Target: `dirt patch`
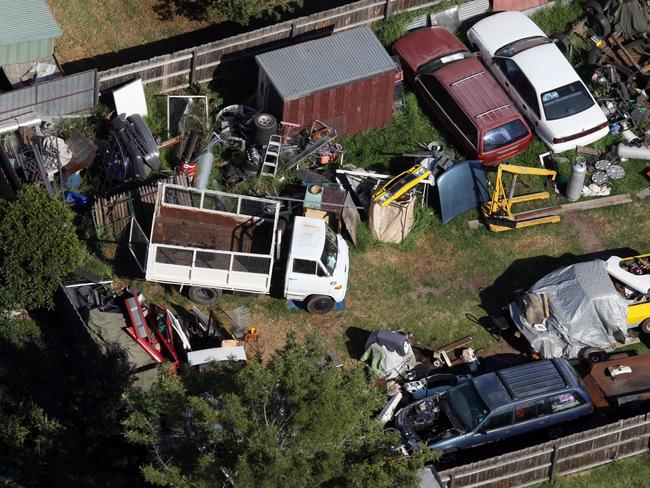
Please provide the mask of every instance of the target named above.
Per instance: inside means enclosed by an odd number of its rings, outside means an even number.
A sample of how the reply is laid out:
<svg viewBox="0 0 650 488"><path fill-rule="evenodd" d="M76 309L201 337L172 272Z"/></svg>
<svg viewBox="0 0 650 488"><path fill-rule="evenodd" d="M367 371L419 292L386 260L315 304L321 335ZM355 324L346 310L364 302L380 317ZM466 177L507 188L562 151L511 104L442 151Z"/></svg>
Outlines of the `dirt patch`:
<svg viewBox="0 0 650 488"><path fill-rule="evenodd" d="M605 249L605 244L602 235L604 223L603 219L592 213L577 212L566 214L562 217L566 222L577 234L580 244L584 251L588 253L600 251Z"/></svg>
<svg viewBox="0 0 650 488"><path fill-rule="evenodd" d="M469 280L464 280L461 282L451 285L443 287L439 287L427 286L419 287L406 294L407 297L414 301L426 296L441 297L453 291L464 291L469 293L473 293L482 288L491 284L491 282L483 269L479 269L475 275Z"/></svg>

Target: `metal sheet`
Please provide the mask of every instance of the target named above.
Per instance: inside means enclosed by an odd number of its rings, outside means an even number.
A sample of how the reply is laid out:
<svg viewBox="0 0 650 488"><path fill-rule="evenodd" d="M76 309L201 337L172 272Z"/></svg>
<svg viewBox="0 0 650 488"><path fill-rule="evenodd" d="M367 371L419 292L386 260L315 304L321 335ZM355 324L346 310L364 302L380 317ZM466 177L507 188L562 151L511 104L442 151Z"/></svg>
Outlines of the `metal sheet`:
<svg viewBox="0 0 650 488"><path fill-rule="evenodd" d="M465 20L479 15L488 11L490 7L490 3L489 0L474 0L469 2L462 4L458 6L458 18L461 23Z"/></svg>
<svg viewBox="0 0 650 488"><path fill-rule="evenodd" d="M96 70L91 70L60 78L36 85L0 94L0 121L8 120L27 113L33 112L39 115L48 116L62 115L85 112L93 108L96 101Z"/></svg>
<svg viewBox="0 0 650 488"><path fill-rule="evenodd" d="M447 223L455 217L469 210L479 207L481 203L489 200L486 173L480 161L463 161L456 163L437 178L436 183L440 204L440 210L443 223Z"/></svg>
<svg viewBox="0 0 650 488"><path fill-rule="evenodd" d="M50 55L53 51L54 39L63 34L47 6L44 0L0 0L0 10L3 20L0 32L0 65L24 62L41 58Z"/></svg>
<svg viewBox="0 0 650 488"><path fill-rule="evenodd" d="M395 65L390 56L369 27L361 27L344 31L331 36L297 44L281 49L261 54L255 57L258 64L280 96L285 99L294 99L343 84L378 75L395 70Z"/></svg>
<svg viewBox="0 0 650 488"><path fill-rule="evenodd" d="M391 120L392 114L394 83L393 71L379 76L325 90L296 99L284 102L282 112L274 114L283 121L297 124L301 127L310 127L314 120L319 120L335 128L338 134L351 134L382 127ZM274 94L271 98L271 105L278 94ZM273 113L272 107L268 107L269 111Z"/></svg>

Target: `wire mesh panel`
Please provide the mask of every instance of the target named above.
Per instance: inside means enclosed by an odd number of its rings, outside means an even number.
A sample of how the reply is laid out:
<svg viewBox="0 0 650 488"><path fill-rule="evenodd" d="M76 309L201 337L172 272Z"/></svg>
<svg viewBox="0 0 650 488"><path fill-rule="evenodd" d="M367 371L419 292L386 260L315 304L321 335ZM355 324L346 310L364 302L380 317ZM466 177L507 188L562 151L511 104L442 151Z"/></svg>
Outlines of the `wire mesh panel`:
<svg viewBox="0 0 650 488"><path fill-rule="evenodd" d="M156 249L155 263L185 266L192 266L193 254L194 254L192 250L186 250L162 246L158 246Z"/></svg>
<svg viewBox="0 0 650 488"><path fill-rule="evenodd" d="M275 214L275 210L276 204L266 202L257 200L247 199L242 199L240 208L239 213L243 215L252 216L256 216L260 217L269 215L272 216Z"/></svg>
<svg viewBox="0 0 650 488"><path fill-rule="evenodd" d="M193 191L189 189L170 186L166 186L163 199L164 203L175 205L197 208L200 208L201 200L201 196L200 192Z"/></svg>
<svg viewBox="0 0 650 488"><path fill-rule="evenodd" d="M212 269L225 270L229 270L231 254L228 254L200 251L196 251L195 267Z"/></svg>
<svg viewBox="0 0 650 488"><path fill-rule="evenodd" d="M214 210L224 212L232 212L236 211L236 203L234 209L232 207L232 202L226 202L222 196L215 194L209 193L205 193L204 196L203 207L201 208L208 210ZM227 204L230 203L230 209Z"/></svg>
<svg viewBox="0 0 650 488"><path fill-rule="evenodd" d="M271 257L247 256L235 255L233 262L233 271L261 274L268 274L270 271L271 261Z"/></svg>
<svg viewBox="0 0 650 488"><path fill-rule="evenodd" d="M145 272L147 260L148 246L148 239L138 223L133 217L131 223L130 236L128 245L129 249L142 271Z"/></svg>
<svg viewBox="0 0 650 488"><path fill-rule="evenodd" d="M232 213L238 213L239 202L240 198L225 194L221 194L217 196L219 202L222 207L220 211ZM208 208L204 204L204 208Z"/></svg>

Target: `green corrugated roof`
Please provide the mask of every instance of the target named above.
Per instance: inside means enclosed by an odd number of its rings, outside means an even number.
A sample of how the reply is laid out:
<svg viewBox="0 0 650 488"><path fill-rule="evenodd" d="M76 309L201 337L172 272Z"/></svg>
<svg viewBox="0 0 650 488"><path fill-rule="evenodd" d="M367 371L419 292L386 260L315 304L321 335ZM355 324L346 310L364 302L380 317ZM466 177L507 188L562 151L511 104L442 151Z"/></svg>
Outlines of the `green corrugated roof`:
<svg viewBox="0 0 650 488"><path fill-rule="evenodd" d="M0 45L14 44L22 42L41 39L54 38L60 36L62 32L49 9L44 0L0 0L0 10L2 18L0 30Z"/></svg>

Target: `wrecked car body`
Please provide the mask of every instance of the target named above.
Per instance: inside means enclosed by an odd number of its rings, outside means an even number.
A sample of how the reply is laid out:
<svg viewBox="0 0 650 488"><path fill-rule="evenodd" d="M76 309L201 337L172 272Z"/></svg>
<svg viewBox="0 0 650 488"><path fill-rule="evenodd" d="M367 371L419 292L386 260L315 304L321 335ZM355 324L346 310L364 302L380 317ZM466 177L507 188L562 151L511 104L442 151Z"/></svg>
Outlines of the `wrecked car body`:
<svg viewBox="0 0 650 488"><path fill-rule="evenodd" d="M396 414L396 423L407 449L414 450L421 442L431 449L437 449L447 453L509 438L579 418L593 412L594 406L591 396L582 386L576 373L568 362L563 359L537 361L478 376L440 393L407 405Z"/></svg>

